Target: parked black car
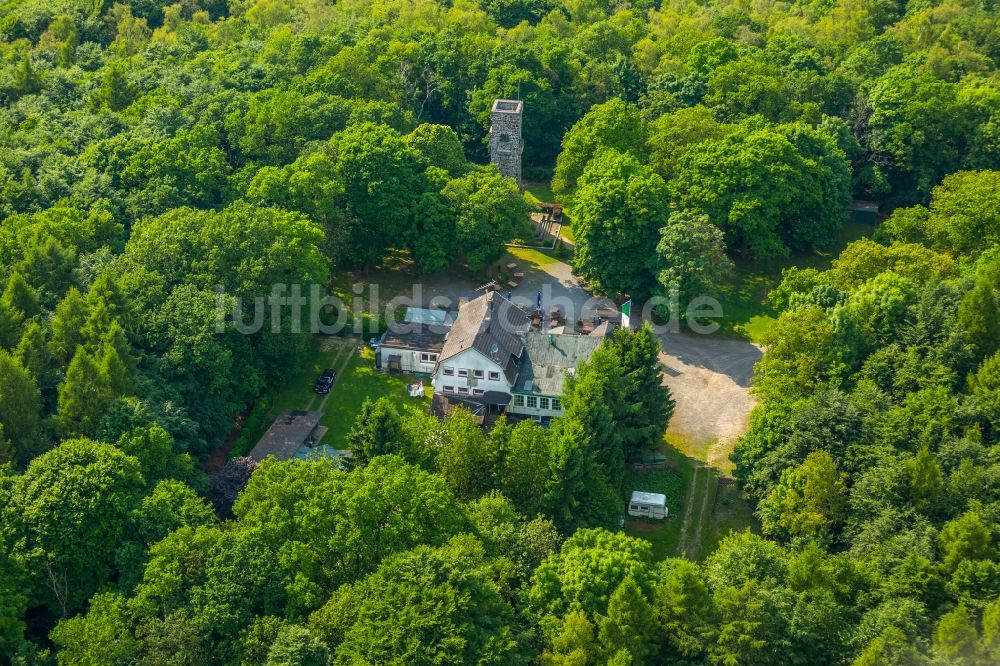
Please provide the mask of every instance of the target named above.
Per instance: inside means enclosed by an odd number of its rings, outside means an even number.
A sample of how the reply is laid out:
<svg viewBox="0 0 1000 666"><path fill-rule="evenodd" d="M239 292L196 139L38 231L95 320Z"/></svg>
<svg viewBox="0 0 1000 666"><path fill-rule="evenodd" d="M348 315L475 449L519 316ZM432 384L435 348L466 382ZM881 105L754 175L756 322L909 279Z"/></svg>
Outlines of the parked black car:
<svg viewBox="0 0 1000 666"><path fill-rule="evenodd" d="M336 379L336 371L327 368L317 380L314 389L315 393L320 394L326 394L330 392L332 386Z"/></svg>

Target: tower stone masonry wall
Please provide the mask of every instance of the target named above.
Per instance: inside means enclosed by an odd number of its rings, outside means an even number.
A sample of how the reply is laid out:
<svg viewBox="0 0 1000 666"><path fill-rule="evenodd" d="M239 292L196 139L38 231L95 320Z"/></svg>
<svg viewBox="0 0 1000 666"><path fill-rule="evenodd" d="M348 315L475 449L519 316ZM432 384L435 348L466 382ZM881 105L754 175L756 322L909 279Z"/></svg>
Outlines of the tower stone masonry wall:
<svg viewBox="0 0 1000 666"><path fill-rule="evenodd" d="M491 125L489 137L491 160L498 168L501 174L514 179L520 189L522 186L521 163L523 148L522 128L523 112L523 102L519 100L498 99L493 102L491 113Z"/></svg>

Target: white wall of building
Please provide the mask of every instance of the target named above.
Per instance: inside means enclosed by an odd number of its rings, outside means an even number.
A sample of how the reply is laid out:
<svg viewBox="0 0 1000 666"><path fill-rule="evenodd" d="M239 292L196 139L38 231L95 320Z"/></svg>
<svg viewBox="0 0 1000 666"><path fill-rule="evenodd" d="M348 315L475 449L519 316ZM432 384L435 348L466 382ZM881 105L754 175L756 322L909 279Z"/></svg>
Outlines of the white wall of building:
<svg viewBox="0 0 1000 666"><path fill-rule="evenodd" d="M473 397L475 391L498 391L510 393L511 387L500 364L473 349L467 349L443 361L438 365L433 382L435 392L462 397ZM446 387L451 387L455 391L448 391ZM446 374L450 368L453 374Z"/></svg>
<svg viewBox="0 0 1000 666"><path fill-rule="evenodd" d="M512 398L508 411L513 414L518 414L533 417L554 417L563 415L563 411L560 399L557 397L534 394L529 396L525 395L515 394ZM519 398L523 399L523 404L518 404L522 402ZM530 400L534 397L534 401Z"/></svg>
<svg viewBox="0 0 1000 666"><path fill-rule="evenodd" d="M383 370L389 370L389 356L400 355L401 371L409 373L418 373L433 374L438 354L433 354L427 356L428 353L409 349L400 349L384 346L380 346L378 350L380 357L380 368Z"/></svg>

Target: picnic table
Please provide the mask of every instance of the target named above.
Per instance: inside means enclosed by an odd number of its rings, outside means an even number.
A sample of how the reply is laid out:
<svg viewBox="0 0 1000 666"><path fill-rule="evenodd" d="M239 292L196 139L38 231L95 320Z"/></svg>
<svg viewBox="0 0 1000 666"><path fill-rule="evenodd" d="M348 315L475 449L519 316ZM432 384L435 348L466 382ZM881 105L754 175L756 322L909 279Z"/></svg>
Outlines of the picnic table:
<svg viewBox="0 0 1000 666"><path fill-rule="evenodd" d="M514 272L513 275L516 278L524 278L525 274L524 272Z"/></svg>
<svg viewBox="0 0 1000 666"><path fill-rule="evenodd" d="M510 270L513 270L517 268L519 264L511 262L513 263L509 263L505 266Z"/></svg>
<svg viewBox="0 0 1000 666"><path fill-rule="evenodd" d="M518 282L512 280L507 282L507 285L511 288L517 288L519 284Z"/></svg>

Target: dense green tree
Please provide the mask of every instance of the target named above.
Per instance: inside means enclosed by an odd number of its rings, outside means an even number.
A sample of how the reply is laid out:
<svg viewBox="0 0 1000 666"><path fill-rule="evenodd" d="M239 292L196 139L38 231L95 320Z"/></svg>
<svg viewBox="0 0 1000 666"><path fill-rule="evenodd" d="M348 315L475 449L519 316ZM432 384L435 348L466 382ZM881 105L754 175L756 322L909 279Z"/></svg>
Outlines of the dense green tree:
<svg viewBox="0 0 1000 666"><path fill-rule="evenodd" d="M986 559L991 557L991 533L978 514L973 511L969 511L945 524L942 528L938 540L942 553L942 565L950 570L954 570L961 560L968 559Z"/></svg>
<svg viewBox="0 0 1000 666"><path fill-rule="evenodd" d="M512 502L495 491L470 504L470 516L476 532L490 557L504 558L504 565L509 561L513 566L511 585L526 582L540 562L558 549L560 538L552 522L539 516L529 520L517 512Z"/></svg>
<svg viewBox="0 0 1000 666"><path fill-rule="evenodd" d="M711 110L703 106L699 105L663 114L651 122L649 128L648 146L650 166L668 182L675 176L677 164L683 153L693 146L705 141L719 139L734 128L730 125L720 123Z"/></svg>
<svg viewBox="0 0 1000 666"><path fill-rule="evenodd" d="M702 574L695 564L683 559L667 559L660 565L653 585L652 612L666 646L666 654L679 659L694 659L705 654L711 642L715 630L711 596Z"/></svg>
<svg viewBox="0 0 1000 666"><path fill-rule="evenodd" d="M867 96L870 109L866 139L877 163L881 160L888 163L887 175L896 200L908 203L927 195L945 174L952 172L960 166L962 153L967 149L972 120L969 108L958 99L957 86L928 74L915 72L912 66L904 64L892 68L873 82Z"/></svg>
<svg viewBox="0 0 1000 666"><path fill-rule="evenodd" d="M16 345L21 335L21 322L17 312L8 306L0 302L0 349L9 349Z"/></svg>
<svg viewBox="0 0 1000 666"><path fill-rule="evenodd" d="M38 387L33 378L19 360L0 349L0 425L4 438L10 442L11 446L7 451L0 447L0 462L15 460L23 466L46 447L45 434L42 427L42 406Z"/></svg>
<svg viewBox="0 0 1000 666"><path fill-rule="evenodd" d="M212 207L223 204L229 165L215 129L205 125L200 125L188 130L182 130L174 137L146 145L132 156L120 176L123 187L133 190L129 203L134 215L138 217L161 213L169 209L185 205Z"/></svg>
<svg viewBox="0 0 1000 666"><path fill-rule="evenodd" d="M522 420L512 427L495 425L490 434L491 445L498 454L497 484L500 491L523 513L530 516L542 511L546 483L548 479L551 442L548 431L529 420Z"/></svg>
<svg viewBox="0 0 1000 666"><path fill-rule="evenodd" d="M595 458L593 446L580 423L570 418L558 419L553 428L550 452L549 472L542 501L545 514L551 518L562 533L567 534L578 528L596 526L611 527L620 511L617 493L604 468Z"/></svg>
<svg viewBox="0 0 1000 666"><path fill-rule="evenodd" d="M580 611L592 620L597 614L606 615L611 596L626 578L630 578L643 590L648 589L652 556L649 542L620 533L597 529L580 529L565 541L560 551L544 561L536 571L527 595L530 612L538 617L550 615L560 617L573 610Z"/></svg>
<svg viewBox="0 0 1000 666"><path fill-rule="evenodd" d="M968 610L963 606L958 606L953 610L943 615L939 621L934 633L933 649L936 654L950 663L961 664L975 664L980 663L982 649L979 642L979 636L974 623L974 619Z"/></svg>
<svg viewBox="0 0 1000 666"><path fill-rule="evenodd" d="M810 453L799 467L784 471L778 484L759 506L763 530L770 535L788 538L803 537L820 537L831 532L846 516L846 488L843 474L839 472L833 459L825 450Z"/></svg>
<svg viewBox="0 0 1000 666"><path fill-rule="evenodd" d="M402 433L399 414L391 401L384 397L374 401L366 398L346 440L354 456L353 460L359 464L366 464L376 456L399 452Z"/></svg>
<svg viewBox="0 0 1000 666"><path fill-rule="evenodd" d="M13 272L9 279L0 301L8 310L14 313L22 320L32 319L40 314L42 309L36 292L25 280L19 272Z"/></svg>
<svg viewBox="0 0 1000 666"><path fill-rule="evenodd" d="M439 429L433 442L435 467L439 474L444 478L455 495L463 499L472 499L480 497L489 491L494 483L497 465L497 451L491 446L492 442L485 436L479 422L468 410L458 409L453 412Z"/></svg>
<svg viewBox="0 0 1000 666"><path fill-rule="evenodd" d="M657 259L651 249L656 247L660 230L666 223L669 194L662 178L643 165L635 157L607 148L591 159L578 182L578 187L568 212L572 220L575 241L574 270L589 280L601 291L612 295L627 294L640 298L648 296L656 285Z"/></svg>
<svg viewBox="0 0 1000 666"><path fill-rule="evenodd" d="M82 331L87 319L88 310L86 301L76 288L71 288L56 307L54 316L50 324L51 332L50 344L53 355L64 364L68 365L75 355L78 345L83 342Z"/></svg>
<svg viewBox="0 0 1000 666"><path fill-rule="evenodd" d="M529 225L529 207L514 182L500 175L496 167L473 168L468 174L449 181L442 192L454 211L458 246L465 256L470 269L479 270L502 256L506 244Z"/></svg>
<svg viewBox="0 0 1000 666"><path fill-rule="evenodd" d="M562 149L557 160L552 185L553 192L560 201L569 201L588 163L603 149L608 148L623 153L631 153L640 158L644 155L645 130L643 121L637 109L616 97L602 104L594 105L562 138Z"/></svg>
<svg viewBox="0 0 1000 666"><path fill-rule="evenodd" d="M458 242L456 236L456 216L448 201L442 194L434 192L425 192L415 206L413 223L409 235L408 244L412 251L415 259L424 273L431 274L443 271L453 262Z"/></svg>
<svg viewBox="0 0 1000 666"><path fill-rule="evenodd" d="M583 664L596 663L599 657L599 652L594 633L594 626L583 612L571 611L563 618L560 626L554 633L551 639L552 647L543 653L541 659L543 664L554 666L575 666Z"/></svg>
<svg viewBox="0 0 1000 666"><path fill-rule="evenodd" d="M787 255L789 249L799 250L830 245L837 233L849 195L848 167L843 154L832 138L821 131L798 125L775 129L752 119L741 124L738 130L719 139L706 141L683 155L678 164L676 177L670 183L673 198L678 207L708 216L711 222L725 231L730 248L760 259Z"/></svg>
<svg viewBox="0 0 1000 666"><path fill-rule="evenodd" d="M445 125L423 123L419 125L404 137L405 142L420 155L426 165L441 168L453 177L460 176L468 170L468 166L460 139L454 129Z"/></svg>
<svg viewBox="0 0 1000 666"><path fill-rule="evenodd" d="M266 666L324 666L328 663L329 651L323 643L311 636L307 629L294 625L288 625L280 630L268 653L265 662Z"/></svg>
<svg viewBox="0 0 1000 666"><path fill-rule="evenodd" d="M518 634L513 611L501 595L481 545L472 537L457 537L438 549L422 546L391 558L359 586L356 619L336 651L336 662L346 664L394 661L421 664L444 663L476 663L491 664L526 663L526 656L518 643Z"/></svg>
<svg viewBox="0 0 1000 666"><path fill-rule="evenodd" d="M345 100L318 92L304 95L301 91L270 87L235 102L225 115L224 124L230 145L238 147L241 162L252 161L273 165L290 162L308 140L327 140L331 134L344 128L350 116L350 108Z"/></svg>
<svg viewBox="0 0 1000 666"><path fill-rule="evenodd" d="M138 94L137 86L130 79L129 73L123 62L118 62L108 67L102 76L99 84L92 94L91 102L97 109L105 109L116 112L123 110L133 102Z"/></svg>
<svg viewBox="0 0 1000 666"><path fill-rule="evenodd" d="M416 201L426 186L422 179L418 154L410 148L399 134L388 126L363 123L349 127L332 138L331 143L336 155L335 172L343 186L349 211L360 223L359 233L354 235L355 262L359 264L374 263L380 260L391 238L404 233ZM370 233L372 227L378 228L380 233Z"/></svg>
<svg viewBox="0 0 1000 666"><path fill-rule="evenodd" d="M131 532L130 513L138 501L144 485L138 461L113 447L84 439L68 440L32 461L24 475L15 478L9 503L4 512L4 521L15 532L14 555L29 571L32 606L45 605L58 617L65 617L83 607L86 600L110 579L114 571L114 552Z"/></svg>
<svg viewBox="0 0 1000 666"><path fill-rule="evenodd" d="M837 334L825 311L820 306L811 306L789 311L782 314L774 328L768 332L766 341L768 353L755 367L757 379L755 390L759 395L766 395L778 401L785 401L795 397L800 397L817 388L830 379L837 378L842 370L842 360L838 349L832 342Z"/></svg>
<svg viewBox="0 0 1000 666"><path fill-rule="evenodd" d="M616 329L605 343L616 359L624 380L623 402L627 410L615 418L616 425L623 433L623 445L626 458L637 453L659 447L673 412L675 404L668 389L663 382L663 376L660 366L661 343L654 333L652 326L647 323L637 331L620 328Z"/></svg>
<svg viewBox="0 0 1000 666"><path fill-rule="evenodd" d="M80 347L69 364L65 379L59 387L59 399L58 412L60 432L67 437L93 435L96 431L100 421L116 396L113 390L112 379L99 364L97 360Z"/></svg>
<svg viewBox="0 0 1000 666"><path fill-rule="evenodd" d="M49 636L59 649L57 654L58 662L75 666L94 663L124 664L133 660L140 654L141 644L132 634L132 622L127 600L120 595L111 591L94 595L85 614L61 620Z"/></svg>
<svg viewBox="0 0 1000 666"><path fill-rule="evenodd" d="M165 479L158 482L136 508L132 515L137 535L146 545L158 542L174 529L185 526L194 527L211 525L215 523L215 515L210 505L195 492L192 488L181 481L170 479Z"/></svg>
<svg viewBox="0 0 1000 666"><path fill-rule="evenodd" d="M607 614L597 616L598 639L605 653L614 657L624 648L632 658L628 663L641 663L647 660L654 650L653 644L655 621L649 604L643 592L633 578L627 576L609 597Z"/></svg>
<svg viewBox="0 0 1000 666"><path fill-rule="evenodd" d="M116 444L118 448L139 461L142 473L147 482L152 484L161 479L176 479L188 482L195 482L197 478L194 461L188 453L176 453L174 438L158 423L130 431L120 437Z"/></svg>
<svg viewBox="0 0 1000 666"><path fill-rule="evenodd" d="M993 286L985 281L979 281L974 288L967 292L959 305L956 324L962 332L965 341L974 349L977 361L992 355L1000 346L1000 311Z"/></svg>
<svg viewBox="0 0 1000 666"><path fill-rule="evenodd" d="M13 554L5 550L0 555L0 576L6 583L0 593L0 654L9 654L14 652L21 644L25 627L24 615L29 603L29 597L27 593L25 584L27 576L20 562L14 559Z"/></svg>
<svg viewBox="0 0 1000 666"><path fill-rule="evenodd" d="M46 330L36 322L30 322L25 328L20 340L13 352L13 356L18 359L27 371L38 383L42 395L44 407L50 410L54 400L59 379L56 369L56 363L53 357L46 338Z"/></svg>
<svg viewBox="0 0 1000 666"><path fill-rule="evenodd" d="M722 230L710 223L708 216L675 210L670 213L665 225L660 231L661 236L657 247L660 269L658 276L659 283L667 292L676 289L679 297L688 300L711 293L732 273L733 265L726 253L725 239Z"/></svg>
<svg viewBox="0 0 1000 666"><path fill-rule="evenodd" d="M620 479L626 458L626 437L624 420L630 416L633 405L628 399L635 399L635 393L625 394L630 389L638 389L637 384L633 384L625 377L617 349L613 349L609 343L597 349L586 362L580 364L574 376L567 378L563 398L564 426L567 430L579 428L585 439L587 454L602 467L605 475L616 483ZM638 441L640 433L628 433L629 444ZM638 418L632 418L632 427Z"/></svg>
<svg viewBox="0 0 1000 666"><path fill-rule="evenodd" d="M300 608L316 608L337 585L354 580L374 570L385 557L421 544L439 545L461 530L467 517L442 478L408 465L396 456L382 456L347 474L336 470L331 463L323 462L307 465L291 462L265 462L254 472L246 489L239 498L233 511L242 525L258 533L264 542L276 550L282 550L298 564L315 563L300 572L288 590L293 606Z"/></svg>
<svg viewBox="0 0 1000 666"><path fill-rule="evenodd" d="M997 214L997 185L1000 175L999 171L960 171L947 176L931 191L930 205L896 209L884 225L887 234L895 240L920 242L928 244L937 249L976 256L984 249L1000 241L1000 218Z"/></svg>

